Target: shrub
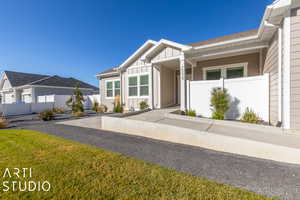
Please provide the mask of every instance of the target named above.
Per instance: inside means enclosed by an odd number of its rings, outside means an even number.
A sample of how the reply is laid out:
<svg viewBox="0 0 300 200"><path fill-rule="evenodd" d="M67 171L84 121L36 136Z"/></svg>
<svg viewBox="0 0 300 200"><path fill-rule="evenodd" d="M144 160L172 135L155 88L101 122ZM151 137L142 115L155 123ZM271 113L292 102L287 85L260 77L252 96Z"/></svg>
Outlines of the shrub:
<svg viewBox="0 0 300 200"><path fill-rule="evenodd" d="M196 111L194 110L187 110L186 115L189 116L196 117Z"/></svg>
<svg viewBox="0 0 300 200"><path fill-rule="evenodd" d="M99 103L96 101L93 102L92 110L96 112L100 112L99 109Z"/></svg>
<svg viewBox="0 0 300 200"><path fill-rule="evenodd" d="M149 106L146 101L142 101L139 103L140 109L140 110L144 110L149 108Z"/></svg>
<svg viewBox="0 0 300 200"><path fill-rule="evenodd" d="M224 120L225 116L225 113L228 111L229 107L229 95L227 91L227 89L217 88L213 88L212 92L211 93L211 97L210 102L211 100L212 114L212 118L215 119Z"/></svg>
<svg viewBox="0 0 300 200"><path fill-rule="evenodd" d="M71 109L73 113L80 112L84 112L84 105L83 107L84 98L82 93L79 88L79 84L76 84L75 87L76 87L74 91L72 96L66 101L66 105L71 108Z"/></svg>
<svg viewBox="0 0 300 200"><path fill-rule="evenodd" d="M107 106L105 105L102 105L98 106L102 108L100 109L104 112L107 112L108 110Z"/></svg>
<svg viewBox="0 0 300 200"><path fill-rule="evenodd" d="M242 122L246 122L251 123L259 124L261 121L260 117L251 109L250 109L247 107L241 119Z"/></svg>
<svg viewBox="0 0 300 200"><path fill-rule="evenodd" d="M53 113L59 114L63 114L64 112L65 111L61 108L54 108L52 109Z"/></svg>
<svg viewBox="0 0 300 200"><path fill-rule="evenodd" d="M9 121L3 118L1 118L0 121L0 129L6 128L8 126L9 122Z"/></svg>
<svg viewBox="0 0 300 200"><path fill-rule="evenodd" d="M123 105L122 105L120 100L120 96L116 96L115 99L114 103L113 112L118 113L123 113Z"/></svg>
<svg viewBox="0 0 300 200"><path fill-rule="evenodd" d="M45 121L49 121L54 119L54 114L52 110L46 110L44 111L40 113L39 112L38 119Z"/></svg>
<svg viewBox="0 0 300 200"><path fill-rule="evenodd" d="M0 128L3 129L1 128L6 128L8 126L9 122L10 121L6 120L2 112L0 114Z"/></svg>
<svg viewBox="0 0 300 200"><path fill-rule="evenodd" d="M74 112L71 114L75 117L81 117L85 115L85 113L83 112L78 111L80 112Z"/></svg>

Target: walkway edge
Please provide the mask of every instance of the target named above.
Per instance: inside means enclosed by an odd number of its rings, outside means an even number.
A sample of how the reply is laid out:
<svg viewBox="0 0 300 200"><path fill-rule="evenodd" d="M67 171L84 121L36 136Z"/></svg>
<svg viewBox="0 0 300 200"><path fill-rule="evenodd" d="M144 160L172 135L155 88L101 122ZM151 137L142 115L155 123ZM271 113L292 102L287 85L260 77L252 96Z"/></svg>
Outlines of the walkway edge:
<svg viewBox="0 0 300 200"><path fill-rule="evenodd" d="M105 116L102 116L101 121L102 129L112 131L155 139L165 141L201 147L214 150L242 155L264 159L294 164L300 164L300 149L271 144L252 140L239 138L230 136L226 136L213 133L178 127L169 125L123 118L117 118Z"/></svg>

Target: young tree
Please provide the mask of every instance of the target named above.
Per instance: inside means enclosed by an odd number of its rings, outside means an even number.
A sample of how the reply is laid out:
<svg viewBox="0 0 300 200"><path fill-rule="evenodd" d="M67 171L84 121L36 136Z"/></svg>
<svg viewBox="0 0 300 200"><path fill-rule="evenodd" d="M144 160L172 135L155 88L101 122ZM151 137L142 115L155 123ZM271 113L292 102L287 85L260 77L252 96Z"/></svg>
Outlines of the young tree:
<svg viewBox="0 0 300 200"><path fill-rule="evenodd" d="M211 100L212 114L212 118L215 119L224 120L225 116L225 114L229 109L229 103L230 103L229 99L229 95L227 89L223 88L213 88L212 92L211 93L211 97L210 102Z"/></svg>
<svg viewBox="0 0 300 200"><path fill-rule="evenodd" d="M79 88L79 84L78 83L75 85L75 89L72 96L66 101L66 105L71 108L71 109L73 113L82 112L84 111L84 104L83 106L84 99L83 95Z"/></svg>

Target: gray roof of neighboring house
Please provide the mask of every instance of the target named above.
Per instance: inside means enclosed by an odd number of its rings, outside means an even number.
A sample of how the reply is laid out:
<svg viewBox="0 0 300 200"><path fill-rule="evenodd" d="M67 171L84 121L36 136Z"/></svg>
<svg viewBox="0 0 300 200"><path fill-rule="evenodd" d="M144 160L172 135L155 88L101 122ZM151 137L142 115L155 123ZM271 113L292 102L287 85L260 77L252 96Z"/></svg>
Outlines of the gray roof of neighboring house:
<svg viewBox="0 0 300 200"><path fill-rule="evenodd" d="M187 44L188 45L194 47L196 47L204 45L211 44L219 42L222 42L235 39L246 37L253 36L257 34L258 30L256 28L255 30L251 30L243 32L241 32L229 35L219 37L206 40L195 42Z"/></svg>
<svg viewBox="0 0 300 200"><path fill-rule="evenodd" d="M34 74L18 72L8 71L4 71L8 79L12 86L12 87L16 87L26 85L41 85L45 86L62 87L71 87L73 88L78 83L80 88L85 88L89 89L98 90L98 88L86 83L76 79L72 78L66 78L58 76L52 76L46 75Z"/></svg>

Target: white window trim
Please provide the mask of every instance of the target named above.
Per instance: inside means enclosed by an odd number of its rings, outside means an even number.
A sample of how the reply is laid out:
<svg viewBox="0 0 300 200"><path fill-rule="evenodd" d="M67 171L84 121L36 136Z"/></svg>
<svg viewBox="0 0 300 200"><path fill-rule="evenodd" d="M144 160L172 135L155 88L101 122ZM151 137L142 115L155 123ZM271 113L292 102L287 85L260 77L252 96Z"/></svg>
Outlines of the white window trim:
<svg viewBox="0 0 300 200"><path fill-rule="evenodd" d="M114 99L115 97L115 81L120 81L120 79L112 79L110 80L105 80L105 98L108 99ZM112 83L113 96L111 97L107 97L107 82L112 82L113 84ZM120 91L121 89L121 82L120 84Z"/></svg>
<svg viewBox="0 0 300 200"><path fill-rule="evenodd" d="M243 67L244 69L244 73L243 77L247 77L248 75L248 62L244 62L246 63L237 63L225 65L214 66L210 67L203 68L203 80L207 80L206 73L208 70L212 70L221 69L221 76L227 78L226 69L231 68L239 67Z"/></svg>
<svg viewBox="0 0 300 200"><path fill-rule="evenodd" d="M127 94L127 98L130 99L145 98L149 98L150 88L150 73L148 72L142 72L144 73L139 73L131 74L127 76L127 85L126 85L128 93ZM142 75L148 75L148 88L149 86L148 95L146 96L140 96L140 76L144 76ZM132 77L137 77L137 96L129 96L129 78Z"/></svg>

